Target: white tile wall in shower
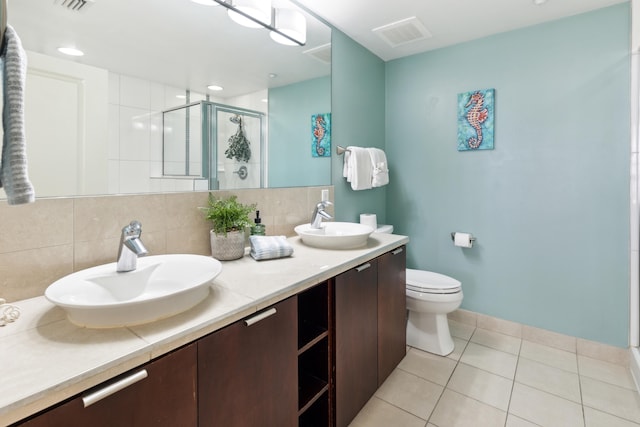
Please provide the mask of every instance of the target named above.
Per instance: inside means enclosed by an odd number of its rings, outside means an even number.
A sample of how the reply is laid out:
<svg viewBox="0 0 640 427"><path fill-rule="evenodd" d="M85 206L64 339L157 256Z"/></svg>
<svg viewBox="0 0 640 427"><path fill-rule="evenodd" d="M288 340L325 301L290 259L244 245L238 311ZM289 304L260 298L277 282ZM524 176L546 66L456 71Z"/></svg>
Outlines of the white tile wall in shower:
<svg viewBox="0 0 640 427"><path fill-rule="evenodd" d="M150 112L149 122L150 124L150 131L149 135L150 139L149 152L149 158L152 162L155 161L162 162L163 156L162 149L163 151L163 127L162 112Z"/></svg>
<svg viewBox="0 0 640 427"><path fill-rule="evenodd" d="M119 128L120 142L120 160L128 160L149 161L150 133L150 122L149 111L144 109L120 106L120 124Z"/></svg>
<svg viewBox="0 0 640 427"><path fill-rule="evenodd" d="M120 161L119 186L120 193L126 194L150 192L150 167L148 161L122 160Z"/></svg>
<svg viewBox="0 0 640 427"><path fill-rule="evenodd" d="M186 100L185 98L186 94L186 90L183 88L177 88L168 86L164 86L164 110L186 104Z"/></svg>
<svg viewBox="0 0 640 427"><path fill-rule="evenodd" d="M109 71L108 80L109 87L108 90L108 100L109 104L120 105L120 75Z"/></svg>
<svg viewBox="0 0 640 427"><path fill-rule="evenodd" d="M190 103L202 101L206 100L206 95L203 93L202 93L191 91L190 94Z"/></svg>
<svg viewBox="0 0 640 427"><path fill-rule="evenodd" d="M149 82L150 99L149 102L149 109L154 112L162 112L165 108L165 86L159 83L153 82Z"/></svg>
<svg viewBox="0 0 640 427"><path fill-rule="evenodd" d="M116 194L120 193L119 185L120 167L120 161L116 159L108 159L108 194Z"/></svg>
<svg viewBox="0 0 640 427"><path fill-rule="evenodd" d="M148 111L150 108L150 82L148 81L132 77L121 75L120 78L120 105L144 109Z"/></svg>
<svg viewBox="0 0 640 427"><path fill-rule="evenodd" d="M108 136L107 140L108 146L108 160L118 160L120 156L120 105L109 104L108 109L108 124L107 128Z"/></svg>

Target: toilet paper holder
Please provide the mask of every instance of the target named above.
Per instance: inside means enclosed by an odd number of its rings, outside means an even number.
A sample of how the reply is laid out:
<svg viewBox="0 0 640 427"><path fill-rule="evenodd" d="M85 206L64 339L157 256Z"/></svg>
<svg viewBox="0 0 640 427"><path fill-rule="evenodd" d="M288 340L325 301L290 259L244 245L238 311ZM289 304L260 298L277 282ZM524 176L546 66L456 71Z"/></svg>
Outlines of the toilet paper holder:
<svg viewBox="0 0 640 427"><path fill-rule="evenodd" d="M456 232L452 232L450 233L452 241L455 241L455 236ZM469 240L471 241L469 242L473 242L472 243L476 241L476 238L473 236L471 236Z"/></svg>

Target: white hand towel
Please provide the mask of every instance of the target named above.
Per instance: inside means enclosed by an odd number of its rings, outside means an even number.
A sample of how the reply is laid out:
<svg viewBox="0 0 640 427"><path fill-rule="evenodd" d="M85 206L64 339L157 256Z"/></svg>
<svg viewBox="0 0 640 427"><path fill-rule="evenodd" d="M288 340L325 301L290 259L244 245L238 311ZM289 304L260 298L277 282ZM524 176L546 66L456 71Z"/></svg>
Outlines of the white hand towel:
<svg viewBox="0 0 640 427"><path fill-rule="evenodd" d="M35 193L27 173L27 161L24 116L24 101L26 77L26 54L23 49L19 37L11 26L7 26L4 35L5 39L4 48L0 55L2 62L3 86L3 126L4 130L2 152L2 158L0 166L0 187L4 187L7 197L8 204L12 205L30 203L35 201Z"/></svg>
<svg viewBox="0 0 640 427"><path fill-rule="evenodd" d="M386 185L389 183L389 174L386 156L385 152L383 150L376 148L368 148L372 166L372 187L378 187Z"/></svg>
<svg viewBox="0 0 640 427"><path fill-rule="evenodd" d="M369 152L366 148L358 147L350 147L351 153L350 157L351 169L351 188L354 190L360 190L371 189L372 173L372 167Z"/></svg>

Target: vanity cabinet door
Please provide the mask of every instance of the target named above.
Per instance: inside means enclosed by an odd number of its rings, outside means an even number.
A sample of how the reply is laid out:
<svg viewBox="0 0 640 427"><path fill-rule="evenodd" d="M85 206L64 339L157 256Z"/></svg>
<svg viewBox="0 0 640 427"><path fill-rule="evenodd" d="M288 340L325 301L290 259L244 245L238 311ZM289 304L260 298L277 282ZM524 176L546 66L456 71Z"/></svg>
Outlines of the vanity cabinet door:
<svg viewBox="0 0 640 427"><path fill-rule="evenodd" d="M400 247L378 258L378 387L382 384L404 357L406 352L406 247Z"/></svg>
<svg viewBox="0 0 640 427"><path fill-rule="evenodd" d="M169 427L182 426L197 426L196 377L197 352L195 343L184 347L90 390L80 396L48 410L18 425L32 427L59 427L82 426L100 427L129 426L165 426ZM118 384L124 388L115 387L118 391L101 399L98 397L114 384Z"/></svg>
<svg viewBox="0 0 640 427"><path fill-rule="evenodd" d="M335 277L335 417L337 427L347 426L375 392L377 388L377 374L378 370L377 359L377 275L378 265L375 259Z"/></svg>
<svg viewBox="0 0 640 427"><path fill-rule="evenodd" d="M267 309L198 340L198 409L200 426L230 427L263 426L294 427L298 424L297 299L293 297L283 301Z"/></svg>

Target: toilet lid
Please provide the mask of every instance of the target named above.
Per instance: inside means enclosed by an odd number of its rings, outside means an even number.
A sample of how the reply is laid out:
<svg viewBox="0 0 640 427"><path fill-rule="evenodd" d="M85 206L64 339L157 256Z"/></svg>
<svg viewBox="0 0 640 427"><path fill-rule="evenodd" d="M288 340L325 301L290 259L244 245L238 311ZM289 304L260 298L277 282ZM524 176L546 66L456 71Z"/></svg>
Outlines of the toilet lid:
<svg viewBox="0 0 640 427"><path fill-rule="evenodd" d="M406 288L417 292L430 293L453 293L461 291L461 282L448 276L434 272L411 269L406 269Z"/></svg>

